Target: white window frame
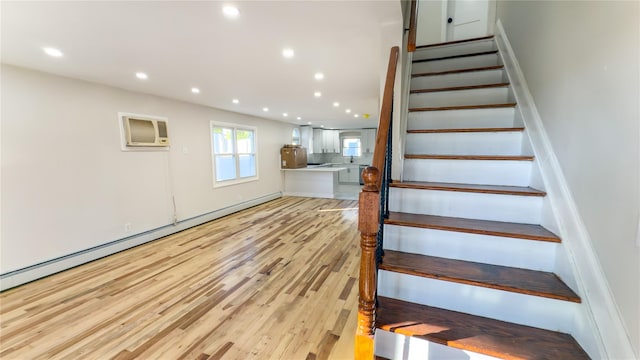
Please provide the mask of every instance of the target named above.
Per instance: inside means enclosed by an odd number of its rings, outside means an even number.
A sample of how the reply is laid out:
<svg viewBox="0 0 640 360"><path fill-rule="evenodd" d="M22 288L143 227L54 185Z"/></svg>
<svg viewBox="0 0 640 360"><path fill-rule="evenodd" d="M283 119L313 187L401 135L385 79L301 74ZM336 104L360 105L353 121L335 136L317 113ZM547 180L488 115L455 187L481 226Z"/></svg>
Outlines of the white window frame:
<svg viewBox="0 0 640 360"><path fill-rule="evenodd" d="M258 174L258 152L257 148L258 144L258 134L257 127L216 121L210 121L210 133L212 168L212 174L213 186L214 188L227 186L256 181L259 179ZM214 128L227 128L233 130L233 155L235 159L236 171L236 177L233 179L218 181L216 179L216 157L214 139ZM255 159L255 176L240 178L240 159L239 155L246 155L246 153L238 153L237 138L236 132L237 130L253 131L253 153L248 153L254 155Z"/></svg>
<svg viewBox="0 0 640 360"><path fill-rule="evenodd" d="M359 155L353 155L353 157L362 157L363 151L362 137L358 136L346 135L347 136L340 137L340 152L343 157L351 157L351 155L346 155L344 154L345 150L344 144L345 140L350 139L358 140L360 146L359 147Z"/></svg>

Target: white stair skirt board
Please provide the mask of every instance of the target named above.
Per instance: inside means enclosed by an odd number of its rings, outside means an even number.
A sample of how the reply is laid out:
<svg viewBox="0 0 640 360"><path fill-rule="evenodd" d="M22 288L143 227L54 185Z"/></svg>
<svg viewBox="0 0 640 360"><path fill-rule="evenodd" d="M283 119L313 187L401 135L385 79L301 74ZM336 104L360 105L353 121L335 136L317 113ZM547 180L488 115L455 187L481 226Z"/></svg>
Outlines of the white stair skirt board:
<svg viewBox="0 0 640 360"><path fill-rule="evenodd" d="M540 224L542 198L537 196L521 196L463 192L398 188L392 187L389 191L389 211L465 218L531 224Z"/></svg>
<svg viewBox="0 0 640 360"><path fill-rule="evenodd" d="M529 186L530 175L532 165L532 161L490 160L451 160L429 159L405 159L403 167L403 177L404 181L416 181L439 182L513 186Z"/></svg>
<svg viewBox="0 0 640 360"><path fill-rule="evenodd" d="M424 59L445 57L464 54L490 51L498 49L493 39L488 39L478 41L447 45L418 49L413 54L413 60L419 60Z"/></svg>
<svg viewBox="0 0 640 360"><path fill-rule="evenodd" d="M572 333L575 326L574 321L580 304L571 302L470 285L398 273L384 270L380 270L378 274L379 278L378 295L431 306L442 308L524 325L568 333Z"/></svg>
<svg viewBox="0 0 640 360"><path fill-rule="evenodd" d="M500 65L498 55L496 54L489 54L485 55L481 55L458 58L423 62L417 62L412 64L412 74L418 74L423 73L444 71L482 67Z"/></svg>
<svg viewBox="0 0 640 360"><path fill-rule="evenodd" d="M445 110L439 111L425 111L409 112L407 119L407 130L434 129L452 129L469 128L514 127L515 108L488 108L486 109Z"/></svg>
<svg viewBox="0 0 640 360"><path fill-rule="evenodd" d="M409 108L437 107L448 106L482 105L489 104L500 104L509 102L509 89L506 87L461 90L449 91L444 91L410 94L409 99Z"/></svg>
<svg viewBox="0 0 640 360"><path fill-rule="evenodd" d="M469 261L549 272L553 273L558 243L485 235L394 225L384 225L384 248L389 250Z"/></svg>
<svg viewBox="0 0 640 360"><path fill-rule="evenodd" d="M523 134L520 130L519 131L503 132L443 133L410 133L406 135L406 143L405 148L406 153L415 154L467 155L522 155L522 144Z"/></svg>
<svg viewBox="0 0 640 360"><path fill-rule="evenodd" d="M376 329L375 336L375 354L392 360L488 360L499 359L487 355L471 352L466 350L462 350L435 343L422 339L394 333L378 329Z"/></svg>
<svg viewBox="0 0 640 360"><path fill-rule="evenodd" d="M412 78L410 88L412 90L429 89L433 89L453 87L490 84L501 83L505 82L506 76L504 74L504 70L499 69L497 70L486 70L460 73L426 76L421 76Z"/></svg>

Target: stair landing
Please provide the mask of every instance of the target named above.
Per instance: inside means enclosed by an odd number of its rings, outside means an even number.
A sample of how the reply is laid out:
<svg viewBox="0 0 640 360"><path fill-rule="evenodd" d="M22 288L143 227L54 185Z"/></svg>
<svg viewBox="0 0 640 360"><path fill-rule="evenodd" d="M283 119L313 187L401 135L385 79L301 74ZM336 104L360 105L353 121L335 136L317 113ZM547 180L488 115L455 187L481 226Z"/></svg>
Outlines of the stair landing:
<svg viewBox="0 0 640 360"><path fill-rule="evenodd" d="M379 306L377 311L376 328L400 334L419 338L443 345L505 359L560 359L564 360L583 359L589 359L588 355L570 335L532 327L510 323L478 316L422 305L384 297L378 297Z"/></svg>

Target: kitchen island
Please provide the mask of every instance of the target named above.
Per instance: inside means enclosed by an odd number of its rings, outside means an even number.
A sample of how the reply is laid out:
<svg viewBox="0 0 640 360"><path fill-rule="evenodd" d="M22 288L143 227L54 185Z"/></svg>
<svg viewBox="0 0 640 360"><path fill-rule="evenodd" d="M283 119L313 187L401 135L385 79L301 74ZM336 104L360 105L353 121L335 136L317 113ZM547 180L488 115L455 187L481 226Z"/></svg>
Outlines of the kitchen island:
<svg viewBox="0 0 640 360"><path fill-rule="evenodd" d="M305 168L289 169L281 169L284 174L284 196L290 196L312 197L321 198L336 198L336 192L338 188L338 174L347 168L331 166L309 166Z"/></svg>

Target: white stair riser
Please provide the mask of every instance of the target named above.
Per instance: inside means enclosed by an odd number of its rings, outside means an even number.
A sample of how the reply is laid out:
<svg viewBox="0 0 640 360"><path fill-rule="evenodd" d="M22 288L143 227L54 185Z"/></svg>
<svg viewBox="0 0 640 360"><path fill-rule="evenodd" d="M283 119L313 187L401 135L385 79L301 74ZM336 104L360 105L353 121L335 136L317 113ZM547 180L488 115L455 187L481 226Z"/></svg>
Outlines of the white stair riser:
<svg viewBox="0 0 640 360"><path fill-rule="evenodd" d="M502 87L500 88L474 89L451 91L441 91L429 93L419 93L411 94L409 98L409 108L448 106L479 105L507 103L509 98L509 91L508 87Z"/></svg>
<svg viewBox="0 0 640 360"><path fill-rule="evenodd" d="M397 188L390 188L389 203L389 210L398 212L433 215L485 220L500 221L519 223L539 224L541 211L543 201L541 197L505 195L432 190Z"/></svg>
<svg viewBox="0 0 640 360"><path fill-rule="evenodd" d="M524 186L529 186L532 163L528 161L492 160L450 160L428 159L405 159L403 169L403 180L408 181L417 181L440 182L497 185Z"/></svg>
<svg viewBox="0 0 640 360"><path fill-rule="evenodd" d="M414 60L424 59L445 57L459 55L497 50L497 47L492 38L488 40L485 40L452 45L443 46L421 49L416 50L413 55Z"/></svg>
<svg viewBox="0 0 640 360"><path fill-rule="evenodd" d="M382 330L376 328L375 337L375 355L394 360L440 360L447 359L452 360L456 359L473 360L493 360L498 358L442 345L415 337L411 337Z"/></svg>
<svg viewBox="0 0 640 360"><path fill-rule="evenodd" d="M482 55L434 61L418 62L412 64L412 74L416 74L434 72L483 67L500 65L498 55L496 54L489 54L485 55Z"/></svg>
<svg viewBox="0 0 640 360"><path fill-rule="evenodd" d="M411 80L411 90L443 88L461 86L482 85L506 82L506 77L503 70L487 70L483 71L479 71L460 73L442 75L424 76L416 77Z"/></svg>
<svg viewBox="0 0 640 360"><path fill-rule="evenodd" d="M384 225L384 248L397 251L477 262L542 271L553 272L558 244L556 243L485 235L393 225Z"/></svg>
<svg viewBox="0 0 640 360"><path fill-rule="evenodd" d="M522 155L522 142L523 136L522 132L516 131L512 132L493 132L471 133L410 133L406 135L406 139L405 152L412 154L429 154L472 155Z"/></svg>
<svg viewBox="0 0 640 360"><path fill-rule="evenodd" d="M513 127L514 123L515 112L515 108L494 108L492 109L445 110L439 111L426 111L412 112L408 113L407 130L428 129L470 128L505 127Z"/></svg>
<svg viewBox="0 0 640 360"><path fill-rule="evenodd" d="M565 301L469 285L380 270L378 274L379 278L378 295L431 306L447 309L519 324L568 333L572 332L574 324L573 320L578 313L579 304Z"/></svg>

